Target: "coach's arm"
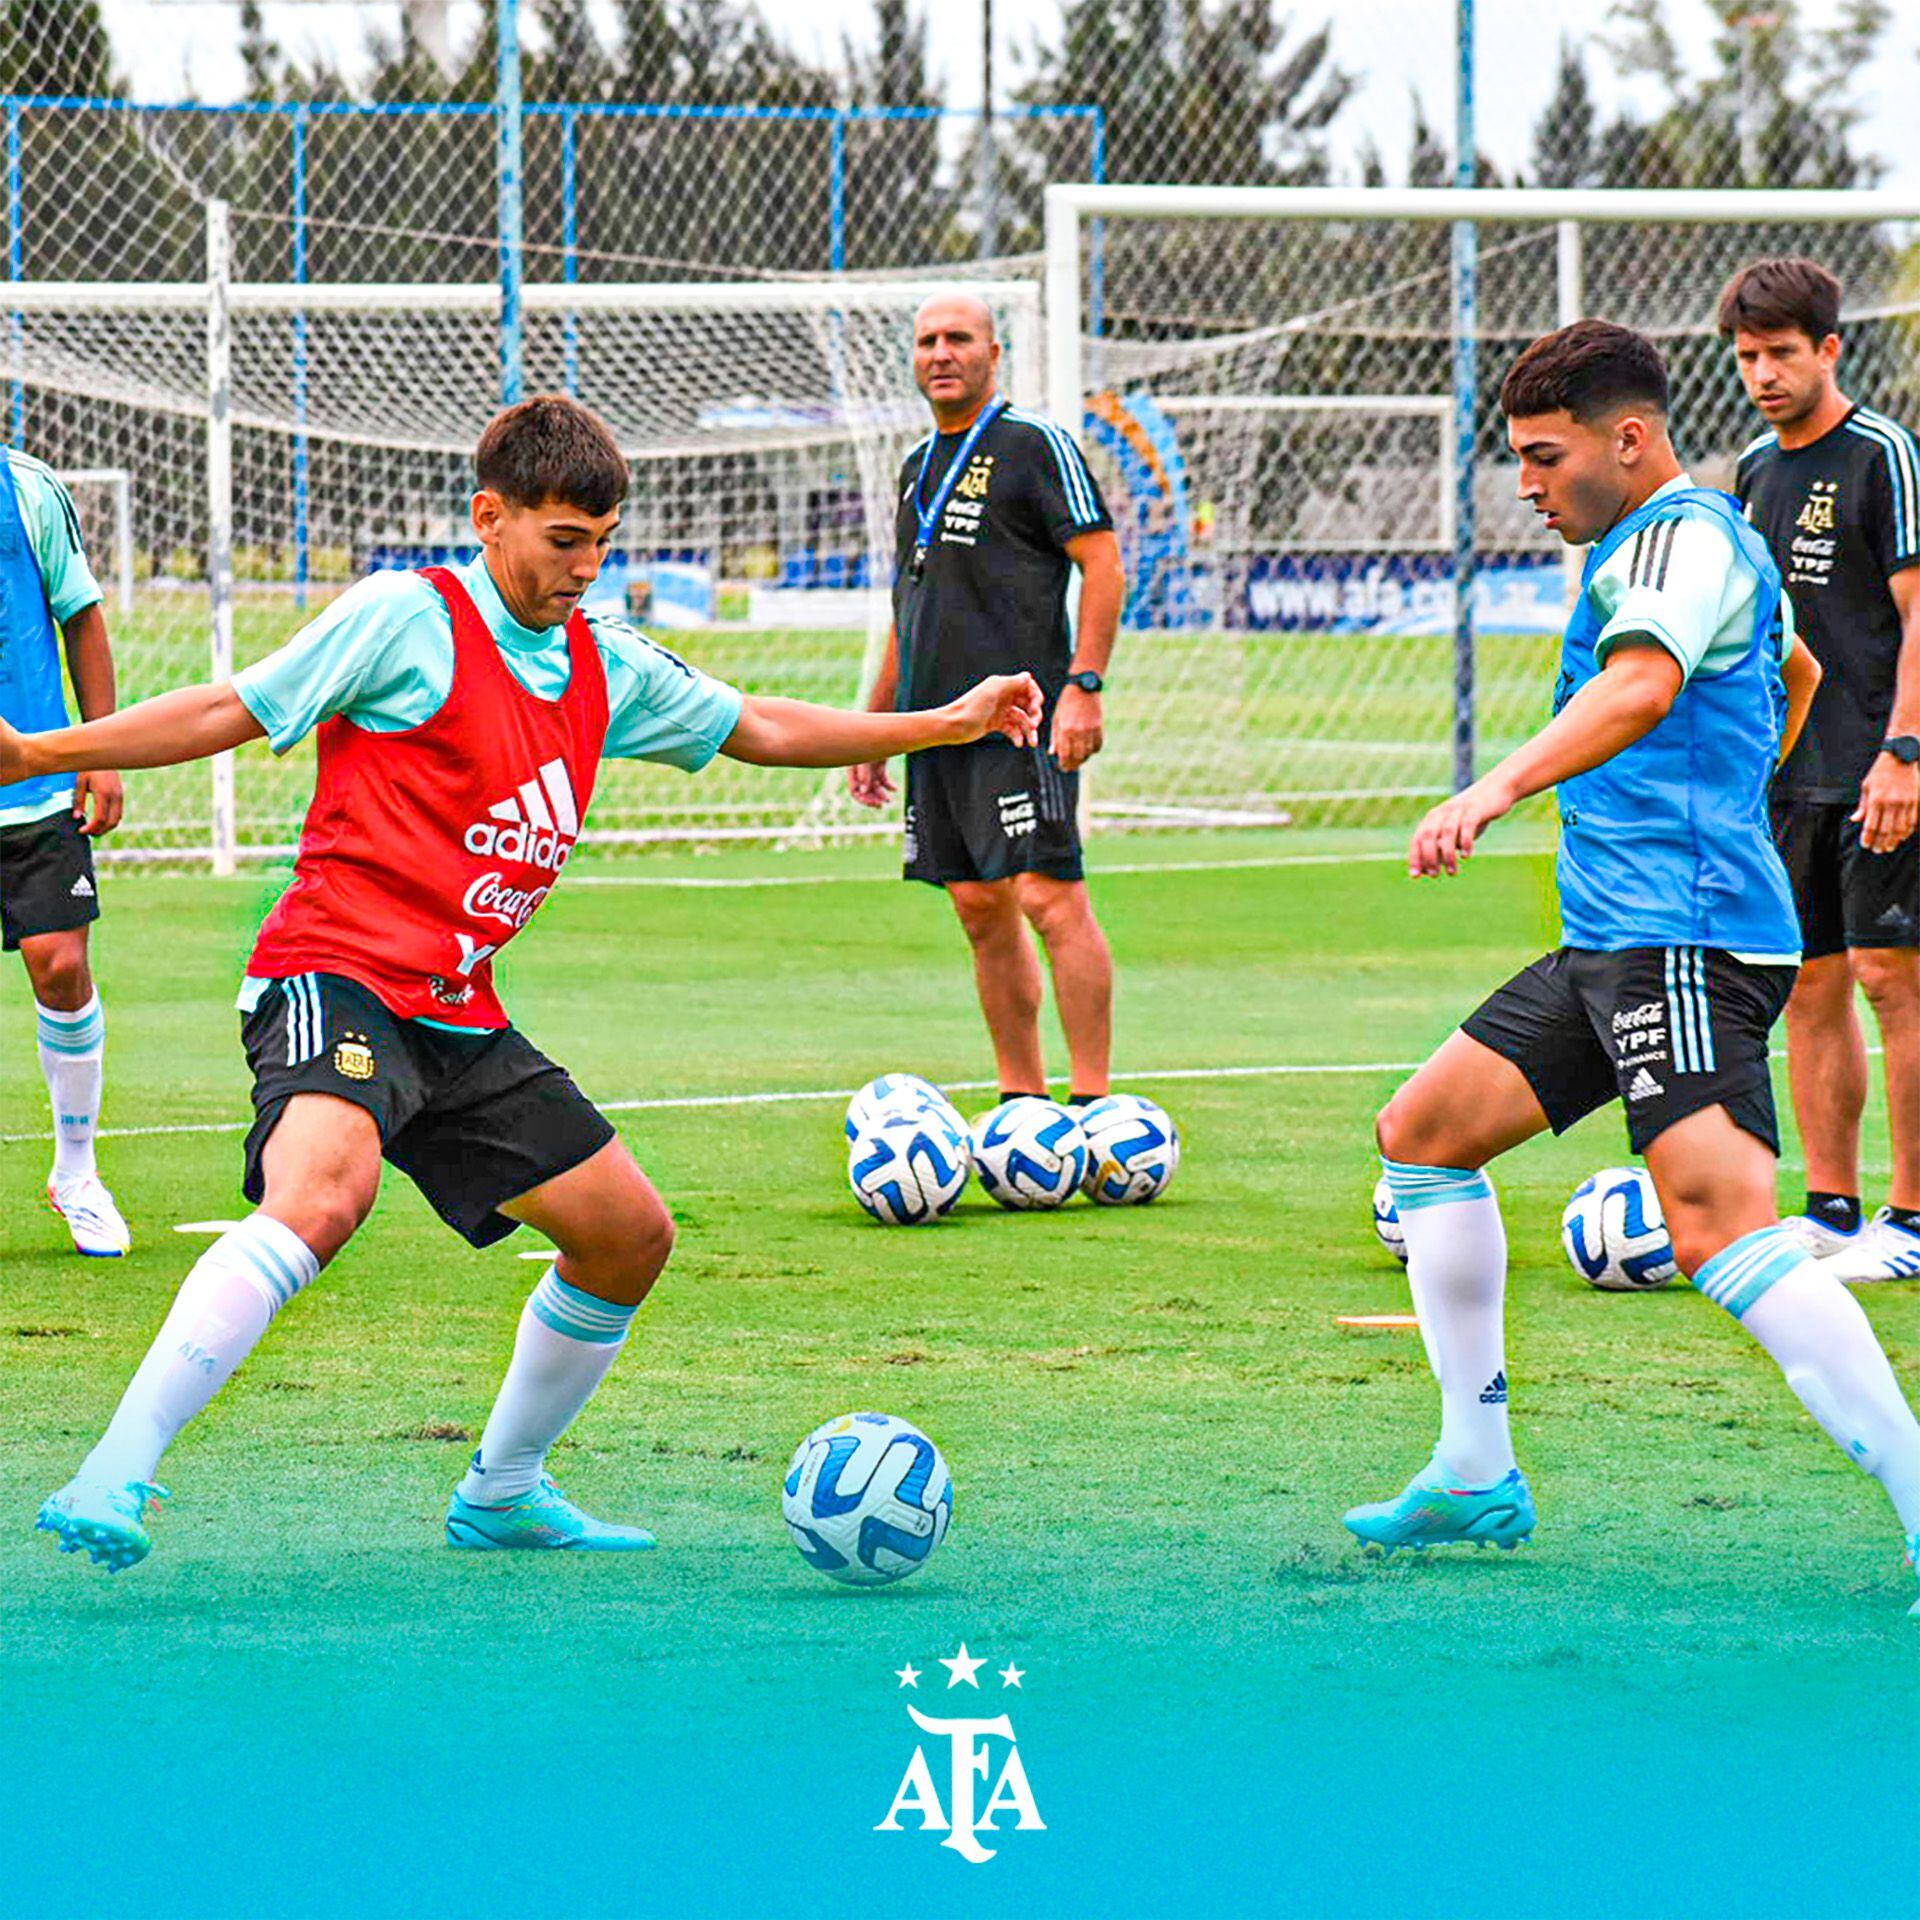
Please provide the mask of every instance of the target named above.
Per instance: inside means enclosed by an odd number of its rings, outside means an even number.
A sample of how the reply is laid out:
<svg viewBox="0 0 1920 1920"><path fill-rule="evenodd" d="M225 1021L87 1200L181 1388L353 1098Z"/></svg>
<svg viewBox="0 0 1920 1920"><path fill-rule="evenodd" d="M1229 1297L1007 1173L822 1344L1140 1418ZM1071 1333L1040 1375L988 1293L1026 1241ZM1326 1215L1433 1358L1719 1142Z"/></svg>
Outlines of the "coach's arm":
<svg viewBox="0 0 1920 1920"><path fill-rule="evenodd" d="M169 766L205 758L265 736L266 730L245 707L228 682L177 689L79 725L24 735L0 720L0 786L41 775Z"/></svg>
<svg viewBox="0 0 1920 1920"><path fill-rule="evenodd" d="M1457 873L1460 861L1472 853L1478 832L1522 800L1605 763L1652 731L1666 717L1685 682L1680 662L1651 634L1628 633L1617 637L1602 668L1545 727L1482 778L1430 811L1416 830L1409 851L1409 872L1416 877ZM1788 689L1787 744L1796 735L1821 674L1818 664L1798 637L1782 672Z"/></svg>
<svg viewBox="0 0 1920 1920"><path fill-rule="evenodd" d="M1065 552L1082 577L1071 672L1091 670L1104 678L1109 668L1124 601L1124 574L1119 541L1113 531L1103 529L1078 535L1066 543ZM1056 705L1049 748L1064 772L1074 772L1102 748L1104 738L1101 696L1070 684L1062 690Z"/></svg>
<svg viewBox="0 0 1920 1920"><path fill-rule="evenodd" d="M739 721L720 749L727 756L749 764L822 768L865 764L932 746L966 744L993 732L1003 733L1018 746L1036 743L1044 707L1039 686L1030 673L985 678L960 697L940 707L902 712L854 711L788 699L751 696L744 701Z"/></svg>

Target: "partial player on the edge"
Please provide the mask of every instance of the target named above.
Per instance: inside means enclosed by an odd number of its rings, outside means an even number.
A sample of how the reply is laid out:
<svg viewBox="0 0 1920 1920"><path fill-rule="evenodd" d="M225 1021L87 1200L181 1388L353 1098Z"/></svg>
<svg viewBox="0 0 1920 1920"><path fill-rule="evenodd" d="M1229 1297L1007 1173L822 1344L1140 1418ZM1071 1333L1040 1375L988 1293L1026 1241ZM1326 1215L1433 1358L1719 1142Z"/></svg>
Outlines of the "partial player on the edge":
<svg viewBox="0 0 1920 1920"><path fill-rule="evenodd" d="M914 319L914 374L934 417L935 432L909 454L899 477L893 634L867 700L873 710L941 703L984 671L1034 673L1049 704L1044 740L1025 750L998 739L915 754L906 766L905 878L944 887L971 945L977 991L993 1045L1001 1099L1048 1093L1039 1022L1043 986L1033 933L1045 948L1070 1063L1069 1104L1084 1105L1110 1092L1112 960L1085 883L1078 815L1080 769L1104 744L1101 696L1125 595L1119 544L1099 489L1069 433L1059 423L1011 406L995 386L1000 353L989 308L976 296L961 291L927 300ZM852 796L877 808L894 792L883 760L850 770ZM1081 573L1077 634L1067 614L1068 587L1075 568Z"/></svg>
<svg viewBox="0 0 1920 1920"><path fill-rule="evenodd" d="M1820 669L1782 620L1782 584L1763 543L1727 495L1693 486L1669 441L1667 370L1650 340L1606 322L1584 321L1535 342L1511 367L1500 394L1523 497L1568 544L1594 543L1565 633L1553 720L1488 774L1426 815L1411 840L1414 875L1454 874L1484 829L1525 797L1557 787L1562 823L1557 872L1565 943L1499 988L1395 1095L1378 1119L1378 1141L1405 1236L1415 1306L1443 1400L1435 1455L1398 1497L1345 1515L1354 1534L1387 1550L1470 1540L1511 1547L1532 1534L1536 1508L1510 1442L1504 1329L1505 1235L1486 1163L1550 1127L1557 1133L1617 1097L1660 1195L1680 1267L1768 1351L1816 1422L1891 1496L1912 1558L1920 1561L1920 1428L1858 1302L1776 1219L1777 1135L1766 1042L1792 983L1800 933L1786 876L1767 829L1767 789L1778 757L1802 726Z"/></svg>
<svg viewBox="0 0 1920 1920"><path fill-rule="evenodd" d="M628 485L628 468L603 423L569 399L542 396L502 412L480 438L471 513L482 554L461 569L375 574L344 595L288 645L230 682L169 692L102 722L26 737L0 724L0 779L182 763L265 737L280 753L317 729L319 766L292 882L260 931L240 1000L256 1118L245 1147L245 1192L260 1210L216 1240L191 1271L105 1432L70 1483L45 1501L37 1524L115 1571L143 1559L160 1455L368 1216L386 1160L407 1173L446 1223L479 1247L531 1224L559 1249L522 1311L512 1358L470 1468L448 1503L448 1544L484 1548L644 1548L652 1536L587 1516L544 1473L545 1457L605 1377L673 1243L673 1220L635 1159L567 1075L510 1026L492 985L492 958L539 909L574 850L602 757L652 759L695 772L717 752L754 764L829 767L1001 731L1020 744L1036 739L1042 701L1029 676L989 678L938 710L878 715L742 694L698 672L620 621L585 617L578 606L606 554Z"/></svg>
<svg viewBox="0 0 1920 1920"><path fill-rule="evenodd" d="M94 1151L103 1087L104 1017L90 968L88 928L100 912L91 841L117 827L123 813L120 774L101 766L76 777L66 771L0 782L0 949L20 952L36 1001L39 1058L53 1109L55 1153L46 1193L81 1254L115 1258L129 1252L130 1234L112 1195L99 1178ZM4 631L0 633L0 720L25 731L61 727L68 721L60 661L62 642L80 716L91 721L115 711L115 672L99 588L85 554L77 515L65 487L43 463L9 449L0 460L0 585L5 591Z"/></svg>
<svg viewBox="0 0 1920 1920"><path fill-rule="evenodd" d="M1806 1167L1805 1212L1783 1223L1843 1281L1886 1281L1920 1276L1920 835L1920 449L1904 426L1853 403L1839 387L1841 285L1815 261L1788 257L1749 264L1725 288L1717 316L1750 397L1771 428L1743 450L1734 485L1781 571L1799 630L1825 671L1802 734L1774 780L1771 821L1800 915L1804 959L1786 1010L1789 1075ZM1856 984L1870 999L1883 1044L1892 1164L1885 1206L1863 1224L1859 1152L1868 1081L1866 1048L1855 1006Z"/></svg>

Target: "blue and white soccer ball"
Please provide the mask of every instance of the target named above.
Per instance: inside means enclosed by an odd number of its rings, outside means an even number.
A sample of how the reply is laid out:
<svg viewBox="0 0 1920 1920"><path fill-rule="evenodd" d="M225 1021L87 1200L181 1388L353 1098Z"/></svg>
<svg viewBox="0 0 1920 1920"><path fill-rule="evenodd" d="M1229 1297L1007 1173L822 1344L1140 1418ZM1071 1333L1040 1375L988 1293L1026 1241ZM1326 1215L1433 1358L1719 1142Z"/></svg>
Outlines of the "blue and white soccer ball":
<svg viewBox="0 0 1920 1920"><path fill-rule="evenodd" d="M1082 1187L1090 1160L1088 1140L1073 1111L1039 1096L1019 1096L988 1112L976 1123L972 1139L972 1162L985 1190L1001 1205L1015 1211L1061 1208Z"/></svg>
<svg viewBox="0 0 1920 1920"><path fill-rule="evenodd" d="M1122 1094L1099 1098L1076 1110L1090 1152L1082 1190L1097 1204L1111 1206L1148 1203L1165 1191L1180 1163L1180 1138L1171 1117L1155 1102L1136 1095Z"/></svg>
<svg viewBox="0 0 1920 1920"><path fill-rule="evenodd" d="M1563 1213L1562 1242L1574 1270L1598 1290L1643 1291L1665 1287L1677 1274L1670 1234L1651 1178L1643 1169L1608 1167L1578 1186Z"/></svg>
<svg viewBox="0 0 1920 1920"><path fill-rule="evenodd" d="M909 1422L870 1410L848 1414L820 1425L796 1448L782 1487L782 1514L804 1561L841 1584L878 1586L906 1577L924 1565L946 1536L952 1512L952 1484L949 1469L935 1444Z"/></svg>
<svg viewBox="0 0 1920 1920"><path fill-rule="evenodd" d="M1373 1194L1372 1208L1374 1230L1381 1243L1404 1266L1408 1260L1405 1232L1397 1212L1389 1180L1383 1174L1377 1181Z"/></svg>
<svg viewBox="0 0 1920 1920"><path fill-rule="evenodd" d="M849 1143L874 1126L885 1114L930 1110L943 1114L958 1131L965 1132L965 1123L956 1109L939 1088L918 1074L887 1073L870 1080L854 1094L848 1106L843 1130Z"/></svg>
<svg viewBox="0 0 1920 1920"><path fill-rule="evenodd" d="M848 1179L854 1196L869 1215L883 1225L920 1225L949 1213L966 1186L970 1169L970 1149L964 1123L932 1107L908 1108L884 1109L849 1142Z"/></svg>

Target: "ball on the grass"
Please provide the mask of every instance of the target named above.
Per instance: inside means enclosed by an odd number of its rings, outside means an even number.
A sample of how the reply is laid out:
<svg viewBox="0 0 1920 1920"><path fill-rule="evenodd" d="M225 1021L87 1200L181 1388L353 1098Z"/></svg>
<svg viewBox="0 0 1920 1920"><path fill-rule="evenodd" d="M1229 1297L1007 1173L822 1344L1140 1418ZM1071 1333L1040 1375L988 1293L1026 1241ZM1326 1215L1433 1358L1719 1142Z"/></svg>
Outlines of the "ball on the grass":
<svg viewBox="0 0 1920 1920"><path fill-rule="evenodd" d="M882 1224L895 1226L925 1224L949 1212L966 1186L970 1170L970 1147L964 1124L934 1108L901 1108L882 1111L848 1142L848 1181L854 1196L869 1215Z"/></svg>
<svg viewBox="0 0 1920 1920"><path fill-rule="evenodd" d="M883 1074L869 1081L852 1096L845 1115L844 1132L850 1142L877 1123L882 1115L900 1111L936 1110L948 1119L955 1128L965 1133L965 1124L958 1111L940 1089L920 1075L896 1072Z"/></svg>
<svg viewBox="0 0 1920 1920"><path fill-rule="evenodd" d="M1651 1178L1643 1169L1608 1167L1578 1186L1563 1213L1562 1244L1575 1271L1597 1289L1612 1291L1648 1291L1666 1286L1677 1274L1670 1234Z"/></svg>
<svg viewBox="0 0 1920 1920"><path fill-rule="evenodd" d="M909 1422L879 1412L856 1412L825 1422L805 1438L793 1454L782 1488L782 1514L803 1560L843 1585L874 1586L904 1578L922 1567L946 1536L952 1512L952 1477L935 1443Z"/></svg>
<svg viewBox="0 0 1920 1920"><path fill-rule="evenodd" d="M1381 1243L1403 1265L1407 1263L1408 1257L1404 1229L1400 1220L1388 1179L1383 1174L1377 1181L1373 1194L1372 1208L1374 1230Z"/></svg>
<svg viewBox="0 0 1920 1920"><path fill-rule="evenodd" d="M1002 1206L1015 1210L1038 1210L1062 1207L1080 1189L1088 1166L1089 1150L1086 1136L1074 1112L1046 1098L1021 1095L991 1110L976 1122L972 1139L972 1162L985 1190Z"/></svg>
<svg viewBox="0 0 1920 1920"><path fill-rule="evenodd" d="M1090 1149L1082 1190L1098 1205L1147 1204L1165 1191L1180 1163L1180 1140L1176 1125L1157 1103L1137 1095L1115 1093L1074 1109Z"/></svg>

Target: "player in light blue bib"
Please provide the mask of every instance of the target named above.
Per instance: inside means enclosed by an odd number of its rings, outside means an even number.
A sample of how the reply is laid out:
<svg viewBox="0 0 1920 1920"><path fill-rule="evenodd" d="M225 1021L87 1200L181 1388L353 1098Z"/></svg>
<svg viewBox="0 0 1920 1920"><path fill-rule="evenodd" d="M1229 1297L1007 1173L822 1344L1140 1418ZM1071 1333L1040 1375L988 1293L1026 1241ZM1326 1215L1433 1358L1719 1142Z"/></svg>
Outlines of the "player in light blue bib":
<svg viewBox="0 0 1920 1920"><path fill-rule="evenodd" d="M1505 1235L1486 1163L1549 1128L1557 1133L1617 1097L1660 1197L1681 1269L1765 1347L1818 1423L1891 1497L1913 1558L1920 1559L1920 1429L1858 1303L1778 1223L1774 1178L1778 1151L1767 1043L1798 966L1798 919L1767 821L1770 774L1803 723L1820 671L1792 631L1777 569L1729 497L1692 485L1670 444L1666 369L1654 344L1622 327L1587 320L1533 343L1501 389L1523 497L1569 545L1592 545L1564 640L1552 722L1480 780L1430 812L1412 838L1413 875L1455 874L1485 828L1529 795L1557 788L1563 829L1557 866L1565 942L1496 991L1394 1097L1378 1120L1378 1140L1405 1236L1414 1302L1442 1396L1442 1428L1432 1461L1397 1498L1348 1512L1348 1529L1383 1550L1465 1541L1512 1547L1532 1534L1536 1508L1510 1443L1504 1325Z"/></svg>

